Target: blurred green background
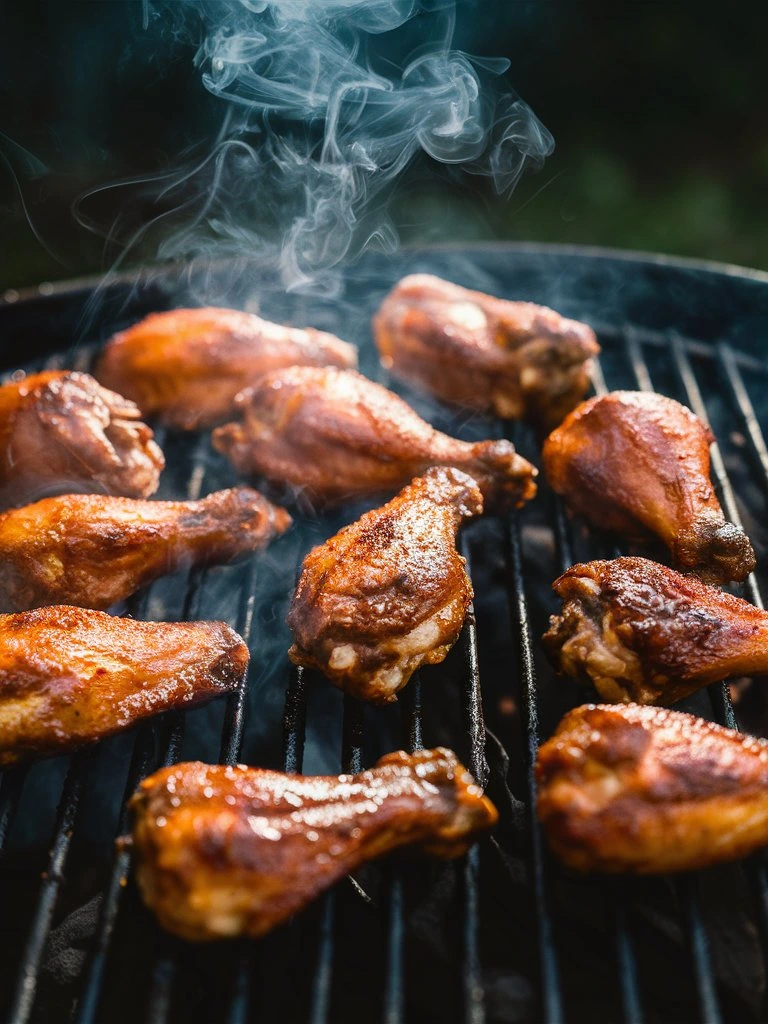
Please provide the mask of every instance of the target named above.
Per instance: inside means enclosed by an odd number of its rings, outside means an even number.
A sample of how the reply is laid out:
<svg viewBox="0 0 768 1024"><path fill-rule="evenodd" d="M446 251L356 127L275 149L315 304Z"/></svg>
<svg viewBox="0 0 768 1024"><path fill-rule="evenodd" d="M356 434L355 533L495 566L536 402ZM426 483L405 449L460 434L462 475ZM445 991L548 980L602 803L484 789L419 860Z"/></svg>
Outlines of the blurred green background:
<svg viewBox="0 0 768 1024"><path fill-rule="evenodd" d="M404 243L495 238L603 245L701 257L768 269L768 56L768 9L755 3L705 5L689 2L634 2L612 5L590 0L458 0L456 42L470 53L510 57L509 81L555 136L556 150L539 173L526 175L510 199L500 200L483 180L450 176L423 159L411 169L393 200L394 217ZM102 271L111 265L120 248L84 228L72 214L77 195L109 182L174 170L183 151L191 151L213 135L222 115L221 102L206 92L193 65L194 41L154 20L144 31L142 2L70 0L64 4L27 2L4 11L0 56L0 218L4 245L0 250L0 289ZM110 189L88 201L87 216L104 226L120 220L124 237L159 210L158 200L133 200L128 215L123 211L128 189ZM131 261L153 259L151 245L137 248Z"/></svg>

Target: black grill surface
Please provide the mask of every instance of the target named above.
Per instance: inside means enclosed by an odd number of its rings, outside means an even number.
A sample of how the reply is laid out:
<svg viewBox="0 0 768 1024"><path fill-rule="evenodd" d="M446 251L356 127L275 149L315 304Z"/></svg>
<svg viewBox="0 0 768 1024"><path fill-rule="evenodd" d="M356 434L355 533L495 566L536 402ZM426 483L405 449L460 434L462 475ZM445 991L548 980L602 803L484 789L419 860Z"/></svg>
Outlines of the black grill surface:
<svg viewBox="0 0 768 1024"><path fill-rule="evenodd" d="M459 642L444 664L422 670L394 708L377 709L345 697L313 674L288 667L285 616L299 563L308 549L360 514L361 504L332 515L298 516L293 530L248 562L162 579L116 612L155 619L223 618L246 636L253 658L245 688L200 710L165 715L85 752L6 772L0 791L1 990L9 1021L224 1021L396 1022L722 1021L764 1021L768 888L763 857L677 879L607 880L576 878L551 861L529 810L536 795L532 767L539 741L550 733L565 710L596 696L552 675L537 642L555 605L549 583L574 561L616 554L615 542L570 521L543 482L537 499L519 515L471 523L461 538L477 594ZM596 327L603 350L593 389L656 389L689 405L714 428L713 476L729 518L744 524L762 561L743 593L759 605L768 582L762 572L767 542L768 456L761 426L768 421L768 276L738 270L593 251L527 246L408 252L395 259L371 256L349 272L341 299L284 295L269 271L245 262L164 271L7 297L0 309L0 365L5 372L63 366L88 369L102 340L152 310L187 304L226 304L250 308L274 320L324 328L360 345L363 372L392 386L437 426L469 439L503 434L500 422L451 411L383 377L370 338L370 316L386 292L405 272L428 271L495 294L547 303ZM139 901L131 876L130 854L113 841L129 827L124 803L147 772L180 759L222 760L314 773L359 770L394 748L452 746L487 789L502 813L498 831L455 865L399 858L368 866L264 941L191 946L165 936ZM210 448L208 436L157 432L168 461L158 497L195 497L235 482L227 463ZM768 728L762 682L739 686L735 716L727 688L715 686L682 704L686 710L765 735ZM513 426L509 436L538 465L538 444L525 428Z"/></svg>

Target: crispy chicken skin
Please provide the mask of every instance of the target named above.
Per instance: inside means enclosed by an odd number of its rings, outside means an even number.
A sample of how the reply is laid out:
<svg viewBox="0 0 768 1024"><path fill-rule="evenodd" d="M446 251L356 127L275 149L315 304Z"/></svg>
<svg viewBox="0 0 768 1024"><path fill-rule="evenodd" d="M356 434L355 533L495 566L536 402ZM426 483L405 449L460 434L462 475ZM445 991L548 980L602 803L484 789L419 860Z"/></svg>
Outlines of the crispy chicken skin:
<svg viewBox="0 0 768 1024"><path fill-rule="evenodd" d="M680 712L633 705L584 705L566 714L553 737L540 748L537 766L538 814L555 854L567 865L578 870L612 873L654 874L695 869L742 857L768 843L768 743Z"/></svg>
<svg viewBox="0 0 768 1024"><path fill-rule="evenodd" d="M564 497L571 508L597 526L638 540L648 533L656 534L668 547L677 568L694 571L710 583L745 579L755 566L755 556L749 540L740 528L726 521L710 480L709 446L714 439L709 429L689 409L666 397L653 393L618 391L582 403L548 436L543 449L543 465L553 490Z"/></svg>
<svg viewBox="0 0 768 1024"><path fill-rule="evenodd" d="M383 365L398 376L448 401L491 412L505 419L526 419L546 428L554 427L582 399L589 386L590 359L600 351L593 330L584 323L566 319L550 309L525 302L509 302L424 274L416 274L402 279L383 302L373 322L374 334Z"/></svg>
<svg viewBox="0 0 768 1024"><path fill-rule="evenodd" d="M93 377L83 373L63 371L51 371L28 376L0 387L0 508L22 505L46 495L73 492L118 494L133 497L147 497L156 491L164 459L150 428L140 421L140 413L134 403L100 386Z"/></svg>
<svg viewBox="0 0 768 1024"><path fill-rule="evenodd" d="M456 550L455 539L462 520L482 513L482 498L474 481L461 471L434 467L423 477L416 479L384 507L371 511L314 550L306 557L287 621L296 639L288 654L296 664L317 668L335 685L349 693L376 703L390 703L420 665L440 663L457 639L473 594L463 559Z"/></svg>
<svg viewBox="0 0 768 1024"><path fill-rule="evenodd" d="M138 882L142 895L166 929L188 940L204 940L245 935L259 937L301 909L334 883L364 863L404 845L417 845L437 856L452 858L464 853L476 835L494 826L498 813L451 751L440 748L409 754L398 752L382 757L373 770L337 777L307 777L242 766L210 766L195 761L163 769L142 782L132 801Z"/></svg>
<svg viewBox="0 0 768 1024"><path fill-rule="evenodd" d="M33 757L59 754L126 729L139 720L175 707L192 706L235 688L242 679L248 663L248 650L238 634L221 622L145 622L114 617L103 612L64 606L56 606L0 617L0 767Z"/></svg>
<svg viewBox="0 0 768 1024"><path fill-rule="evenodd" d="M563 602L562 615L552 617L550 628L542 640L557 668L581 682L592 683L605 700L649 704L673 704L707 684L735 676L768 672L768 613L735 596L646 559L625 557L610 561L596 561L572 567L552 585Z"/></svg>
<svg viewBox="0 0 768 1024"><path fill-rule="evenodd" d="M291 522L289 514L249 488L242 487L214 493L198 501L146 501L98 495L68 495L46 499L0 515L0 612L19 611L50 604L67 604L104 610L159 577L186 567L226 562L265 546L273 537L285 531Z"/></svg>
<svg viewBox="0 0 768 1024"><path fill-rule="evenodd" d="M534 495L536 469L516 452L510 441L498 440L469 444L436 431L395 394L355 372L296 366L267 375L237 398L242 420L216 429L213 445L230 459L237 471L246 476L258 474L275 483L286 483L301 490L309 499L326 503L396 491L432 465L450 465L473 475L486 497L495 502L519 506Z"/></svg>
<svg viewBox="0 0 768 1024"><path fill-rule="evenodd" d="M152 314L127 330L115 335L107 344L96 369L98 379L134 400L146 416L158 416L166 425L184 430L206 427L223 421L233 412L235 395L266 372L295 364L322 366L356 367L357 353L355 347L330 334L312 329L301 329L275 324L249 313L220 308L194 308Z"/></svg>

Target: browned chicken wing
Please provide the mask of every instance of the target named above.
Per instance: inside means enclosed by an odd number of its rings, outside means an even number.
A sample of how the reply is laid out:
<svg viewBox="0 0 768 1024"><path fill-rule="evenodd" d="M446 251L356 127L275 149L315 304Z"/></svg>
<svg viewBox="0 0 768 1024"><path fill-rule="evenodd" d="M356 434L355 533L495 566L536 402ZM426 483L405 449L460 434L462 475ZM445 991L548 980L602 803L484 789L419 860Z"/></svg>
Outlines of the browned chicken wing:
<svg viewBox="0 0 768 1024"><path fill-rule="evenodd" d="M404 845L418 845L433 855L450 858L463 854L477 834L494 826L498 813L451 751L440 748L409 754L397 752L382 758L374 769L340 777L305 777L243 766L229 767L186 762L160 771L143 781L132 801L138 882L144 898L166 929L189 940L205 940L239 935L260 936L304 907L320 893L364 863Z"/></svg>
<svg viewBox="0 0 768 1024"><path fill-rule="evenodd" d="M768 743L680 712L636 705L585 705L566 714L553 737L540 748L537 769L539 787L538 814L554 851L563 862L577 870L616 873L655 874L694 869L744 856L768 843Z"/></svg>
<svg viewBox="0 0 768 1024"><path fill-rule="evenodd" d="M266 372L296 364L319 366L355 367L358 361L355 347L330 334L312 329L298 329L268 322L253 314L222 308L177 309L154 314L110 339L95 370L100 381L133 399L147 416L157 416L167 425L181 429L195 429L221 422L233 412L235 395Z"/></svg>
<svg viewBox="0 0 768 1024"><path fill-rule="evenodd" d="M711 583L745 579L756 565L751 543L740 528L726 521L710 480L709 446L713 439L711 432L692 412L672 399L653 393L619 391L584 402L546 439L542 457L548 480L555 492L565 497L570 507L595 525L639 540L649 533L656 534L669 549L677 567L694 571Z"/></svg>
<svg viewBox="0 0 768 1024"><path fill-rule="evenodd" d="M122 731L141 719L175 707L191 706L233 689L241 680L248 664L248 650L239 636L223 622L145 622L114 617L105 613L66 606L55 606L16 614L0 616L0 767L32 757L62 753Z"/></svg>
<svg viewBox="0 0 768 1024"><path fill-rule="evenodd" d="M511 419L526 419L548 429L557 424L583 397L589 386L590 359L600 351L593 330L586 324L566 319L553 310L526 302L510 302L470 290L429 275L419 274L404 278L385 299L374 320L374 334L383 365L399 376L424 388L440 398Z"/></svg>
<svg viewBox="0 0 768 1024"><path fill-rule="evenodd" d="M68 495L47 499L0 515L0 611L18 611L50 604L68 604L104 610L155 579L184 567L226 562L265 546L273 537L285 531L291 521L287 512L273 505L257 492L245 487L217 492L197 501L145 501L97 495Z"/></svg>
<svg viewBox="0 0 768 1024"><path fill-rule="evenodd" d="M367 514L309 553L304 562L288 620L296 641L288 653L295 663L320 669L333 684L350 693L377 703L391 702L420 665L441 663L459 635L473 593L463 560L456 550L455 539L462 520L482 512L482 498L473 479L455 469L435 468L414 481L386 505Z"/></svg>
<svg viewBox="0 0 768 1024"><path fill-rule="evenodd" d="M275 483L286 483L302 490L310 499L328 502L396 491L432 465L451 465L472 475L487 498L519 506L534 495L536 469L516 452L510 441L500 440L469 444L436 431L395 394L355 372L297 366L267 375L237 398L242 419L214 431L214 446L231 460L237 471L244 475L260 475Z"/></svg>
<svg viewBox="0 0 768 1024"><path fill-rule="evenodd" d="M134 403L102 387L89 375L75 372L51 371L28 376L0 387L0 508L19 506L46 495L73 492L120 494L131 497L147 497L156 491L164 459L150 428L140 421L140 413Z"/></svg>
<svg viewBox="0 0 768 1024"><path fill-rule="evenodd" d="M592 683L605 700L657 704L673 704L707 684L736 676L768 672L768 613L739 598L646 559L625 557L610 561L596 561L572 567L552 585L564 604L561 616L554 616L543 641L558 669L581 682Z"/></svg>

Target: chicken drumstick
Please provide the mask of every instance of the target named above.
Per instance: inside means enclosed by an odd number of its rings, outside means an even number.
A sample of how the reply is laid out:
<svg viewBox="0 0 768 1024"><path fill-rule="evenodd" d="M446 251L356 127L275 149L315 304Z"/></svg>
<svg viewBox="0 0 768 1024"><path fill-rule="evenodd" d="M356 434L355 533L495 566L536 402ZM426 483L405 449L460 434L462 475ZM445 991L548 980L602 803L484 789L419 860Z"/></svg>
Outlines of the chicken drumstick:
<svg viewBox="0 0 768 1024"><path fill-rule="evenodd" d="M756 565L751 543L741 529L726 520L709 479L711 432L692 412L672 399L653 393L618 391L583 402L548 436L543 449L543 462L548 480L556 493L564 496L569 506L597 526L637 539L650 532L657 535L669 549L677 568L692 570L711 583L745 579Z"/></svg>

